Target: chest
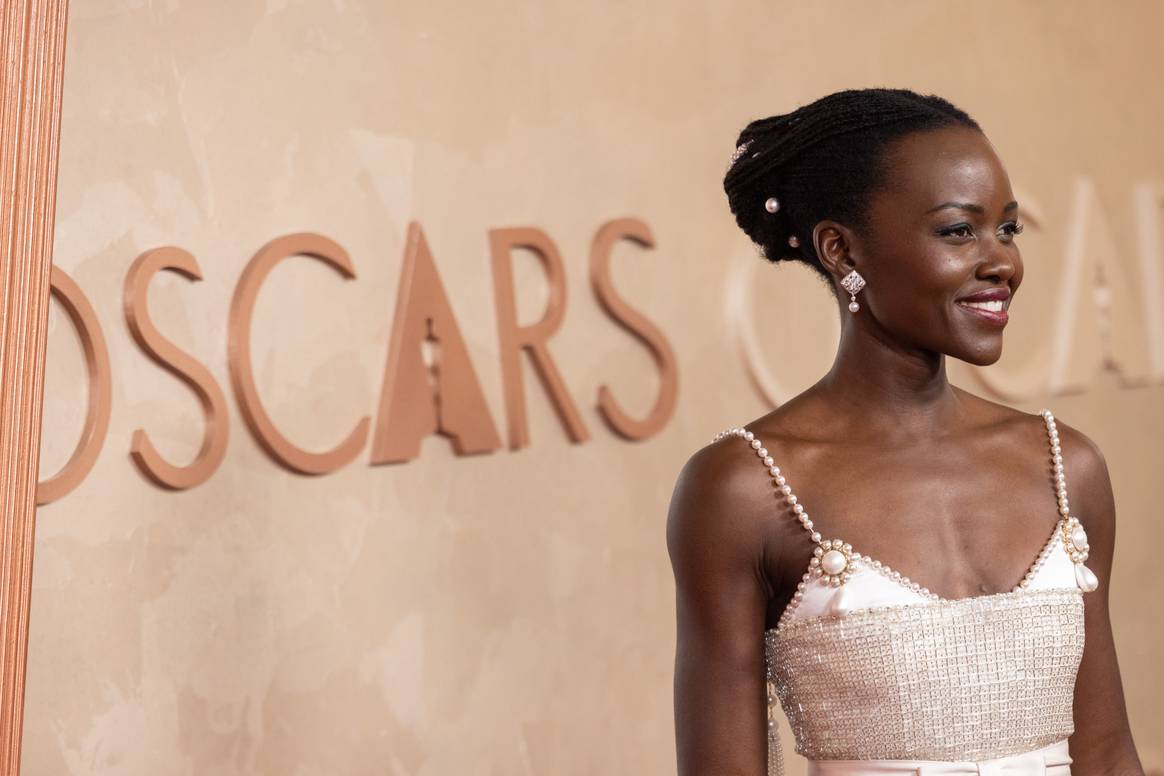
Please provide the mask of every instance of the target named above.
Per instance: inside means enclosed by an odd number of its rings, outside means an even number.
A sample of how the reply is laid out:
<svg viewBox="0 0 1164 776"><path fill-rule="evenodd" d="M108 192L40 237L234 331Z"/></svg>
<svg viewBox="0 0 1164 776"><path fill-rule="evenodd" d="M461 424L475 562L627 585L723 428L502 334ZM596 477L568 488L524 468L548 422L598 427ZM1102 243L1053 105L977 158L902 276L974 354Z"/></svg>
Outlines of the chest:
<svg viewBox="0 0 1164 776"><path fill-rule="evenodd" d="M986 450L967 446L945 445L908 450L863 450L855 448L801 456L798 473L788 470L784 475L821 537L840 539L949 599L1009 590L1021 579L1059 518L1051 462L998 445ZM813 545L784 499L774 499L779 549L773 554L771 572L786 592L794 588L812 552Z"/></svg>

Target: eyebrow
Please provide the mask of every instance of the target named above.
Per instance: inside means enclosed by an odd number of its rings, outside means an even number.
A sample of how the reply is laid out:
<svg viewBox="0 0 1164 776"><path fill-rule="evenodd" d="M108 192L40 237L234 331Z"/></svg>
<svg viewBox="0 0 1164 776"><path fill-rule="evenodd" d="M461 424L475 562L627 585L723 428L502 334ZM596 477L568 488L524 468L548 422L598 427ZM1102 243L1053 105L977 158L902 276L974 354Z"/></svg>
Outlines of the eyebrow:
<svg viewBox="0 0 1164 776"><path fill-rule="evenodd" d="M971 203L964 203L953 201L948 201L931 208L925 212L928 213L947 208L955 208L972 211L981 214L985 214L985 209L983 206ZM1018 207L1017 201L1010 201L1003 209L1004 212L1012 210Z"/></svg>

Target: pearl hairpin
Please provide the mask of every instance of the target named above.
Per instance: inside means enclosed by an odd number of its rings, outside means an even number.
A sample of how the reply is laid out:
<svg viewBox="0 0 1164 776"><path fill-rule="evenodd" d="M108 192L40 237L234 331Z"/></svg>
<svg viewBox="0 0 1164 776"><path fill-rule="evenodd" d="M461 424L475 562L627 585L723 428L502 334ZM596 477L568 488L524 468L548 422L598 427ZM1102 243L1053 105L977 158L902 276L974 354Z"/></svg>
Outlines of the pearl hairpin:
<svg viewBox="0 0 1164 776"><path fill-rule="evenodd" d="M746 152L752 141L749 140L737 146L730 159L729 166L734 165L739 159Z"/></svg>

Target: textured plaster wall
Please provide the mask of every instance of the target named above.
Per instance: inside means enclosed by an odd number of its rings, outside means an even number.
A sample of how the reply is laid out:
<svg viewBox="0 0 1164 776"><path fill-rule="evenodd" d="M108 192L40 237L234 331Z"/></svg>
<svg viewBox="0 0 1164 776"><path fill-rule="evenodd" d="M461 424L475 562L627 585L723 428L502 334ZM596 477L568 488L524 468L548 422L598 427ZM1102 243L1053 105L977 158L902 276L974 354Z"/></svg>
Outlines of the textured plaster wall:
<svg viewBox="0 0 1164 776"><path fill-rule="evenodd" d="M1149 87L1164 65L1157 32L1164 17L1155 3L976 3L451 3L74 0L69 31L55 262L79 283L95 307L110 347L114 384L111 429L97 464L80 488L38 512L24 757L24 774L219 775L667 774L674 771L671 683L674 637L673 586L663 536L666 505L681 462L719 430L766 412L734 345L732 278L751 271L746 317L758 330L763 355L787 395L806 387L830 364L837 328L832 302L804 272L763 267L729 217L719 182L741 125L847 86L902 85L946 96L978 118L1006 162L1019 199L1042 223L1021 237L1028 270L1001 361L984 373L950 363L954 382L1031 411L1044 405L1100 442L1111 469L1120 516L1112 612L1132 720L1145 764L1164 764L1164 747L1148 734L1160 715L1159 620L1144 614L1164 592L1159 571L1158 469L1164 392L1148 370L1133 188L1164 180L1164 93ZM268 410L286 434L307 449L328 449L377 406L406 224L422 222L499 430L505 426L486 230L532 224L552 235L566 261L568 309L551 349L593 437L572 445L527 364L530 447L458 460L444 438L428 438L418 461L372 468L365 456L327 477L297 476L274 465L244 428L228 384L225 329L230 295L247 260L270 237L317 230L349 250L358 275L350 282L304 257L282 263L258 297L253 337L255 376ZM120 308L124 272L144 249L176 243L196 255L206 279L156 278L149 307L161 332L207 365L231 398L231 443L216 476L189 492L164 492L143 479L127 456L132 430L141 427L172 462L190 461L201 442L201 413L193 394L134 347ZM594 409L597 388L607 384L630 413L647 413L657 381L648 353L607 318L589 292L586 261L591 234L609 217L642 217L655 232L655 250L620 244L612 262L615 287L665 332L679 359L680 405L662 433L635 444L610 434ZM41 477L63 466L80 431L86 394L83 361L66 317L53 309ZM1069 247L1082 212L1090 223L1085 261L1107 260L1128 376L1101 370L1089 262L1074 270L1085 293L1065 300ZM515 256L521 322L539 318L547 290L536 260ZM1081 179L1093 184L1098 203L1077 210Z"/></svg>

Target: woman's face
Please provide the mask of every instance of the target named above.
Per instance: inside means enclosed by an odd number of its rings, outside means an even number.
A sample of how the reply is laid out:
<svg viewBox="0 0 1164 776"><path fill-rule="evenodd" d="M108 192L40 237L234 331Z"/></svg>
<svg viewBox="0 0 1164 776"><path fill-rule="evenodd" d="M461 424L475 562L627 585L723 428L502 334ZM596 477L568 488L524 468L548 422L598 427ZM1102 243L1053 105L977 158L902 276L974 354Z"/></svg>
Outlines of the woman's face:
<svg viewBox="0 0 1164 776"><path fill-rule="evenodd" d="M868 285L857 295L863 309L856 314L872 315L877 324L908 346L939 352L977 365L991 364L1000 357L1007 308L1022 279L1023 267L1015 236L1019 213L1005 169L986 137L976 130L960 127L910 134L891 145L886 154L887 173L884 185L871 201L868 228L853 239L849 253ZM1001 295L1002 312L978 311L966 306L964 297L989 290Z"/></svg>

